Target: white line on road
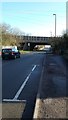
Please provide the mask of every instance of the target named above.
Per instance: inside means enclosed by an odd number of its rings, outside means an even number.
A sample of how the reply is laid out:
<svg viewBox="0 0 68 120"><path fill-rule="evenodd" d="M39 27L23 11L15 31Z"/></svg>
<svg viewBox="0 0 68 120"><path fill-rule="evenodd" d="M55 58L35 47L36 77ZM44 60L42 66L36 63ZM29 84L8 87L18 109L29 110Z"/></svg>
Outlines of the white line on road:
<svg viewBox="0 0 68 120"><path fill-rule="evenodd" d="M9 99L3 99L3 102L26 102L26 100L21 100Z"/></svg>
<svg viewBox="0 0 68 120"><path fill-rule="evenodd" d="M24 88L30 76L35 69L36 67L36 65L35 64L33 68L32 69L32 70L25 80L23 84L22 84L20 88L13 99L13 100L17 100L17 99Z"/></svg>
<svg viewBox="0 0 68 120"><path fill-rule="evenodd" d="M36 66L35 64L32 70L33 72L34 70L36 67Z"/></svg>

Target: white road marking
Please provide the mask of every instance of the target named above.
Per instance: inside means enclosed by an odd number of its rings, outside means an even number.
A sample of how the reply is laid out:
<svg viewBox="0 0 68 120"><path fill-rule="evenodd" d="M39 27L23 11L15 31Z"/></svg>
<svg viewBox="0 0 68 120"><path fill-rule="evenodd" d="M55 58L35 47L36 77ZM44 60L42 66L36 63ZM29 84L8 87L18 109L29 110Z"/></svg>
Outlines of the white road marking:
<svg viewBox="0 0 68 120"><path fill-rule="evenodd" d="M33 72L36 67L36 65L35 65L32 70Z"/></svg>
<svg viewBox="0 0 68 120"><path fill-rule="evenodd" d="M36 65L35 64L33 68L32 69L32 70L25 80L23 84L22 84L20 88L13 99L13 100L17 100L17 99L24 88L30 76L35 69L36 67Z"/></svg>
<svg viewBox="0 0 68 120"><path fill-rule="evenodd" d="M13 101L18 102L26 102L26 100L20 100L8 99L3 99L3 101L8 102L15 102Z"/></svg>

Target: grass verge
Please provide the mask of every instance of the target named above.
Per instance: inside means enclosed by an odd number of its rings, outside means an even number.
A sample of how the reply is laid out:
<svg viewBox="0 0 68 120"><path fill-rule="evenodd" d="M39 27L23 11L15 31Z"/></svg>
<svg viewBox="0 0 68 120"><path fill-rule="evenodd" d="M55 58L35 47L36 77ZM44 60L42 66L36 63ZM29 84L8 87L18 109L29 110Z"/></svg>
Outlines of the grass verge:
<svg viewBox="0 0 68 120"><path fill-rule="evenodd" d="M31 53L33 51L26 51L20 50L20 53L23 54Z"/></svg>

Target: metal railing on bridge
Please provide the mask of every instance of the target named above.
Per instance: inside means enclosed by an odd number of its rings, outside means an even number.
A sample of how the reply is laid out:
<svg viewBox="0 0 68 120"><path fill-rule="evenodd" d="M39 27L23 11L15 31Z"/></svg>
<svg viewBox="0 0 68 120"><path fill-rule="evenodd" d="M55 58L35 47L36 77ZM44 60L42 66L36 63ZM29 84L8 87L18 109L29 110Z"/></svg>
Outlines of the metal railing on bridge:
<svg viewBox="0 0 68 120"><path fill-rule="evenodd" d="M47 37L42 37L30 36L23 36L23 42L49 42L47 41L51 38Z"/></svg>

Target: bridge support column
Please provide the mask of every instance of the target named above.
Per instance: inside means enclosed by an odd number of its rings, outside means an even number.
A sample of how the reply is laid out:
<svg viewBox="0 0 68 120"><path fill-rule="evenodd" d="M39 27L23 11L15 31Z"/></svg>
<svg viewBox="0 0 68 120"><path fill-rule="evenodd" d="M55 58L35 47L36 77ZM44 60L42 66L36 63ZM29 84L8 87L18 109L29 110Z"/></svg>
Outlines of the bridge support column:
<svg viewBox="0 0 68 120"><path fill-rule="evenodd" d="M25 43L23 47L23 50L30 50L30 43Z"/></svg>
<svg viewBox="0 0 68 120"><path fill-rule="evenodd" d="M34 49L35 45L34 43L30 43L30 51L32 51Z"/></svg>
<svg viewBox="0 0 68 120"><path fill-rule="evenodd" d="M34 49L35 45L34 43L25 43L23 47L23 50L27 50L28 52L28 50L32 51Z"/></svg>
<svg viewBox="0 0 68 120"><path fill-rule="evenodd" d="M28 50L28 43L25 43L23 47L23 50Z"/></svg>

